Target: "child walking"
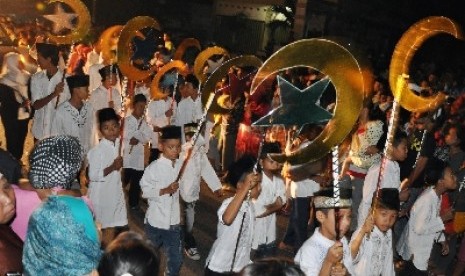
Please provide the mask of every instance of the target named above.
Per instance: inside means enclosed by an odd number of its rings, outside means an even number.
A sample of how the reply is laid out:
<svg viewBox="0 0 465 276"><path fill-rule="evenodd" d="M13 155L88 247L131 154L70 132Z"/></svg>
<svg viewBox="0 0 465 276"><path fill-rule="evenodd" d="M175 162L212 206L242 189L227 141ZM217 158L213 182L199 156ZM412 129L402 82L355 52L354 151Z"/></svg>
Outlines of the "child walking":
<svg viewBox="0 0 465 276"><path fill-rule="evenodd" d="M255 259L274 256L276 253L276 211L280 210L286 201L285 190L285 184L283 179L280 175L282 165L268 157L268 154L273 153L281 153L280 143L276 142L272 143L264 143L262 147L260 158L260 165L262 169L262 180L261 184L262 190L257 199L253 201L257 216L255 222L255 227L252 247L255 251Z"/></svg>
<svg viewBox="0 0 465 276"><path fill-rule="evenodd" d="M119 153L120 137L120 130L119 117L113 108L103 108L98 113L98 117L99 129L103 137L98 144L88 152L87 156L89 164L89 186L88 195L93 205L97 223L101 223L103 234L104 244L106 244L114 238L118 233L115 233L127 228L128 222L126 204L122 187L121 178L121 169L123 164L123 160ZM116 226L118 231L113 231Z"/></svg>
<svg viewBox="0 0 465 276"><path fill-rule="evenodd" d="M321 226L316 228L313 235L306 241L298 251L294 259L300 266L306 275L341 275L352 274L352 260L347 240L344 236L349 229L351 218L351 190L345 189L340 190L339 208L336 213L335 206L336 200L332 189L326 189L315 193L314 198L315 217ZM338 242L337 238L336 225L340 226L338 231L341 238ZM338 223L336 223L336 214L338 218Z"/></svg>
<svg viewBox="0 0 465 276"><path fill-rule="evenodd" d="M368 215L363 226L355 231L350 242L351 255L354 263L354 276L374 275L393 276L395 275L393 255L393 247L392 228L397 218L400 205L398 189L392 188L384 188L375 193L376 198L373 203L374 213Z"/></svg>
<svg viewBox="0 0 465 276"><path fill-rule="evenodd" d="M141 188L143 193L142 197L148 200L148 208L145 217L145 234L155 247L163 249L167 260L165 275L173 276L178 275L182 264L181 240L180 217L179 192L179 184L176 180L182 163L178 160L181 149L181 128L177 126L169 125L162 128L160 133L159 146L161 153L160 157L149 165L145 170L140 183Z"/></svg>
<svg viewBox="0 0 465 276"><path fill-rule="evenodd" d="M185 220L185 225L184 240L185 244L184 251L187 257L193 260L200 260L200 255L198 252L196 242L193 233L193 229L195 214L195 207L196 203L199 199L201 177L205 182L210 190L214 192L217 196L222 196L221 183L212 166L208 159L206 152L204 137L199 136L195 144L194 148L192 148L192 138L196 131L199 124L195 123L184 124L185 141L186 141L182 147L181 160L187 157L189 151L191 151L189 160L186 166L182 177L179 184L180 186L180 194L183 201Z"/></svg>
<svg viewBox="0 0 465 276"><path fill-rule="evenodd" d="M457 185L456 177L453 173L452 169L443 163L438 161L437 165L425 173L425 182L431 186L426 188L414 204L410 213L410 218L396 246L399 255L407 262L404 271L399 275L427 275L428 263L434 242L436 241L441 243L443 247L442 253L447 255L449 250L443 234L444 224L449 218L440 215L440 207L442 195L447 191L456 189Z"/></svg>
<svg viewBox="0 0 465 276"><path fill-rule="evenodd" d="M217 238L214 243L207 258L206 263L205 275L220 275L240 272L246 265L250 263L250 257L253 233L255 214L253 204L250 203L250 199L256 199L260 193L261 187L261 174L253 171L256 162L252 156L245 155L230 166L227 176L228 183L232 186L236 188L236 194L232 197L224 200L217 213L219 220L217 230Z"/></svg>
<svg viewBox="0 0 465 276"><path fill-rule="evenodd" d="M129 207L133 210L139 209L139 201L141 190L139 181L142 177L144 169L144 144L148 143L152 134L152 130L145 121L144 112L147 104L147 100L143 94L138 94L134 96L132 104L132 114L126 117L123 137L124 146L123 157L124 185L129 185Z"/></svg>

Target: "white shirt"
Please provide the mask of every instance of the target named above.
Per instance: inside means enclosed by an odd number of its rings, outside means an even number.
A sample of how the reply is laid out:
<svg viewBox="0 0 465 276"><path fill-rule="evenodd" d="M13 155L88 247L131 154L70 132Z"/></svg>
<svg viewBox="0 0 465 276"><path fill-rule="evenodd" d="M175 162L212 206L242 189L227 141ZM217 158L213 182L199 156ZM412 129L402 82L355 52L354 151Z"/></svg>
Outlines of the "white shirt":
<svg viewBox="0 0 465 276"><path fill-rule="evenodd" d="M90 96L89 101L91 103L94 108L96 112L101 109L110 107L109 104L110 101L113 101L116 113L120 113L121 112L122 102L121 96L119 92L116 88L112 87L109 89L105 88L102 84L98 88L93 90Z"/></svg>
<svg viewBox="0 0 465 276"><path fill-rule="evenodd" d="M165 116L165 112L171 108L172 98L168 98L165 100L163 99L154 101L150 101L147 108L146 115L147 119L147 123L153 128L153 126L163 127L170 124L170 118ZM153 132L151 139L151 148L158 148L158 140L159 132ZM176 111L176 102L173 103L173 113L177 112Z"/></svg>
<svg viewBox="0 0 465 276"><path fill-rule="evenodd" d="M90 66L88 70L89 80L89 91L93 91L99 87L102 83L102 80L99 70L105 66L101 63L97 63Z"/></svg>
<svg viewBox="0 0 465 276"><path fill-rule="evenodd" d="M201 118L202 114L201 105L199 106L200 101L200 97L197 97L196 101L194 101L191 97L187 97L180 100L176 114L174 122L174 124L180 126L184 126L184 124L195 122Z"/></svg>
<svg viewBox="0 0 465 276"><path fill-rule="evenodd" d="M210 270L221 273L230 272L235 250L237 247L237 250L233 267L233 272L237 273L241 271L245 266L251 262L250 257L251 248L254 229L254 224L255 212L252 204L248 202L243 202L232 224L228 226L224 224L222 217L226 209L234 197L232 197L224 200L217 213L218 217L217 237L210 251L206 261L206 265ZM240 233L241 226L242 224L242 230Z"/></svg>
<svg viewBox="0 0 465 276"><path fill-rule="evenodd" d="M47 76L45 69L34 74L31 78L31 103L34 104L38 100L42 99L53 93L56 85L62 81L63 77L63 71L58 70L50 80ZM31 129L33 136L37 139L42 139L51 135L51 126L53 118L55 117L57 97L56 97L43 107L37 110L35 110L33 124ZM70 99L70 91L65 79L64 91L60 95L59 100L59 104L66 102Z"/></svg>
<svg viewBox="0 0 465 276"><path fill-rule="evenodd" d="M258 217L266 211L266 206L274 203L280 197L282 203L286 203L285 188L285 184L283 178L274 175L271 179L262 172L261 192L257 199L254 202L256 214ZM265 217L255 219L255 228L252 246L253 249L257 249L260 244L268 244L276 240L276 213L273 213Z"/></svg>
<svg viewBox="0 0 465 276"><path fill-rule="evenodd" d="M188 161L179 184L180 184L180 194L184 201L189 202L193 202L199 200L201 177L213 192L214 191L221 189L221 183L216 173L208 159L205 148L203 138L200 142L200 136L199 138L189 160ZM188 151L192 146L191 142L183 144L183 149L181 155L181 160L185 160Z"/></svg>
<svg viewBox="0 0 465 276"><path fill-rule="evenodd" d="M319 228L316 228L313 235L306 241L298 251L294 259L295 262L300 265L300 267L304 273L308 276L312 276L319 275L323 263L329 249L335 242L323 236L320 232ZM350 255L350 249L348 245L347 239L344 237L340 240L343 245L343 263L349 273L351 275L353 270L352 263L352 258Z"/></svg>
<svg viewBox="0 0 465 276"><path fill-rule="evenodd" d="M144 170L144 145L149 141L152 134L152 130L148 125L144 117L137 119L131 114L125 118L124 126L123 141L123 167L137 170L142 171ZM129 144L131 138L135 138L139 140L138 144L134 145Z"/></svg>
<svg viewBox="0 0 465 276"><path fill-rule="evenodd" d="M84 156L92 146L93 138L92 132L93 130L93 109L90 103L85 102L79 111L68 101L60 105L57 110L53 122L51 132L52 135L69 135L78 138L83 150Z"/></svg>
<svg viewBox="0 0 465 276"><path fill-rule="evenodd" d="M168 194L160 195L160 190L165 188L175 181L179 171L181 163L178 159L174 163L161 154L160 158L152 162L145 170L140 183L141 188L143 193L141 197L148 199L148 207L145 218L145 222L150 224L153 227L163 229L169 229L171 225L178 225L180 221L179 194L179 189L171 195Z"/></svg>
<svg viewBox="0 0 465 276"><path fill-rule="evenodd" d="M119 146L119 137L114 143L104 138L102 138L97 146L91 149L87 155L89 163L89 178L90 182L89 186L88 195L92 203L97 221L101 223L103 228L120 226L124 226L128 224L126 206L122 185L120 171L113 171L104 177L104 169L110 166L118 156Z"/></svg>
<svg viewBox="0 0 465 276"><path fill-rule="evenodd" d="M354 257L354 271L353 276L395 276L392 241L392 230L390 229L385 233L382 232L375 226L369 237L365 235L360 246L357 256ZM359 228L352 236L351 244L358 234L361 228Z"/></svg>
<svg viewBox="0 0 465 276"><path fill-rule="evenodd" d="M141 94L145 96L148 102L151 99L150 86L148 87L144 85L140 86L137 86L134 91L134 95Z"/></svg>
<svg viewBox="0 0 465 276"><path fill-rule="evenodd" d="M363 197L359 207L358 214L358 223L357 228L360 228L363 224L367 216L372 203L372 199L378 185L379 171L381 163L379 163L370 167L364 180L363 189ZM380 188L394 188L399 189L401 184L400 179L400 168L398 162L387 159L385 165L384 172L380 186Z"/></svg>
<svg viewBox="0 0 465 276"><path fill-rule="evenodd" d="M440 233L445 228L440 216L440 207L441 199L436 193L434 188L430 187L423 192L414 204L410 213L410 218L407 225L404 229L402 234L396 246L398 252L404 260L410 260L413 255L413 262L416 268L420 270L427 270L428 262L433 246L434 240L443 241L445 236Z"/></svg>

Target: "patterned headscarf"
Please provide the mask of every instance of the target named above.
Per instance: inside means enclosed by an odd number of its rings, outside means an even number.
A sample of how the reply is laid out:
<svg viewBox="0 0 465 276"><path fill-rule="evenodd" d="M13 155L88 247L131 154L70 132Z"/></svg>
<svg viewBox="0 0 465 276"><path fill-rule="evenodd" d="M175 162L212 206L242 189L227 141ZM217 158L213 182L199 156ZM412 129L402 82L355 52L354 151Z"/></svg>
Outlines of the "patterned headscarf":
<svg viewBox="0 0 465 276"><path fill-rule="evenodd" d="M86 275L96 268L101 256L100 244L96 227L93 221L92 213L82 199L68 196L50 196L41 206L34 211L29 221L28 230L23 251L23 263L25 275Z"/></svg>
<svg viewBox="0 0 465 276"><path fill-rule="evenodd" d="M81 166L82 158L82 151L81 146L77 138L70 136L60 135L46 138L38 142L34 148L30 157L30 166L29 179L32 186L37 189L47 189L56 187L60 187L66 189L70 189L73 182L74 181Z"/></svg>

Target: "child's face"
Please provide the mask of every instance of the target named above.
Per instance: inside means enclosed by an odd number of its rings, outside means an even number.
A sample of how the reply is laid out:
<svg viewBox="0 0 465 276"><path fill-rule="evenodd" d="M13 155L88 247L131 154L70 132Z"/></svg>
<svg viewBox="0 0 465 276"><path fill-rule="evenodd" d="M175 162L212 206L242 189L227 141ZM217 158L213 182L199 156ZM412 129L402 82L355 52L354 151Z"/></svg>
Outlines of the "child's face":
<svg viewBox="0 0 465 276"><path fill-rule="evenodd" d="M274 174L279 173L282 167L281 164L275 161L268 157L267 157L260 159L260 164L262 168L265 173L269 173Z"/></svg>
<svg viewBox="0 0 465 276"><path fill-rule="evenodd" d="M163 139L159 145L160 149L164 156L166 158L173 161L177 159L178 158L181 151L181 143L180 139L165 139L164 141Z"/></svg>
<svg viewBox="0 0 465 276"><path fill-rule="evenodd" d="M447 167L444 171L444 175L443 179L440 180L444 182L444 187L448 190L455 190L457 187L457 179L455 175L450 167Z"/></svg>
<svg viewBox="0 0 465 276"><path fill-rule="evenodd" d="M86 100L89 96L89 91L88 87L78 87L73 89L73 94L76 94L80 100Z"/></svg>
<svg viewBox="0 0 465 276"><path fill-rule="evenodd" d="M112 74L107 76L106 76L104 81L103 82L104 85L107 86L112 86L116 85L117 80L117 76L116 74Z"/></svg>
<svg viewBox="0 0 465 276"><path fill-rule="evenodd" d="M193 134L191 133L186 133L185 136L186 142L190 142L193 136Z"/></svg>
<svg viewBox="0 0 465 276"><path fill-rule="evenodd" d="M395 210L384 209L376 208L374 214L374 223L378 228L381 231L385 233L386 232L393 227L398 215L398 212Z"/></svg>
<svg viewBox="0 0 465 276"><path fill-rule="evenodd" d="M392 155L393 161L403 161L407 158L408 148L408 143L406 139L402 139L402 140L398 145L393 147L392 151Z"/></svg>
<svg viewBox="0 0 465 276"><path fill-rule="evenodd" d="M457 132L456 128L450 128L448 132L445 137L445 143L449 146L454 146L458 145L460 141L457 136Z"/></svg>
<svg viewBox="0 0 465 276"><path fill-rule="evenodd" d="M335 209L328 209L326 214L321 211L317 211L317 217L318 221L320 222L321 226L324 230L324 232L328 234L327 238L334 240L336 239L335 218ZM351 214L351 209L347 208L339 209L338 213L339 225L339 233L340 237L344 236L350 228Z"/></svg>
<svg viewBox="0 0 465 276"><path fill-rule="evenodd" d="M134 104L133 105L133 110L132 114L136 117L139 118L143 116L145 110L146 104L146 102L138 102Z"/></svg>
<svg viewBox="0 0 465 276"><path fill-rule="evenodd" d="M104 138L108 140L113 142L119 137L120 133L120 126L118 121L114 120L111 120L101 123L100 128L100 130Z"/></svg>

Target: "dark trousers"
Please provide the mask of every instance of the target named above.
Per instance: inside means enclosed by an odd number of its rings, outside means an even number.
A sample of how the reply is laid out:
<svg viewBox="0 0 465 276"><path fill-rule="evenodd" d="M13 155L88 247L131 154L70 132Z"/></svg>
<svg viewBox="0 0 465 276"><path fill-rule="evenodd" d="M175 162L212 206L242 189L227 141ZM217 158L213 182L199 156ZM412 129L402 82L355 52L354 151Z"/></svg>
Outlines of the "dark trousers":
<svg viewBox="0 0 465 276"><path fill-rule="evenodd" d="M3 120L5 131L5 136L7 144L7 149L19 162L23 154L24 144L27 133L29 120L15 120L11 122L6 122L6 120Z"/></svg>
<svg viewBox="0 0 465 276"><path fill-rule="evenodd" d="M236 274L232 272L220 273L213 271L208 268L208 265L205 269L205 274L203 275L208 276L213 276L230 275L236 275Z"/></svg>
<svg viewBox="0 0 465 276"><path fill-rule="evenodd" d="M309 217L311 197L298 197L292 199L292 207L286 232L283 241L285 244L293 246L297 250L300 248L307 238L308 223Z"/></svg>
<svg viewBox="0 0 465 276"><path fill-rule="evenodd" d="M412 261L406 261L404 269L401 271L399 273L400 276L427 276L428 274L428 272L426 271L422 271L416 268L413 263Z"/></svg>
<svg viewBox="0 0 465 276"><path fill-rule="evenodd" d="M129 205L132 209L132 207L136 207L139 205L139 201L141 190L140 185L140 181L143 175L143 171L128 168L124 168L124 185L130 185L128 194L129 200Z"/></svg>

